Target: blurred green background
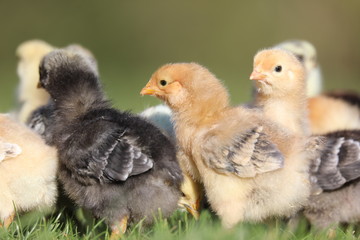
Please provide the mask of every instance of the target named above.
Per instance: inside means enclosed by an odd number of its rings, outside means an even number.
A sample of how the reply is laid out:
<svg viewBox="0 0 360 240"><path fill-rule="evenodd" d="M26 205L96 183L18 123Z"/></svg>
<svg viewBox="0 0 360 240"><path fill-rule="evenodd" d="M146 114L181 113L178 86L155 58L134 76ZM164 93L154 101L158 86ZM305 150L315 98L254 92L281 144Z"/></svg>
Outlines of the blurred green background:
<svg viewBox="0 0 360 240"><path fill-rule="evenodd" d="M103 1L95 0L81 1L77 0L49 1L10 1L0 0L0 27L1 31L0 60L0 112L10 111L15 105L15 89L17 84L15 48L24 41L35 38L44 40L55 46L62 47L71 43L78 43L90 49L98 59L100 72L107 94L118 108L140 111L146 107L160 103L154 97L140 97L139 92L154 71L160 66L169 62L198 62L207 67L224 81L230 92L233 104L247 101L250 96L250 82L249 77L252 67L252 58L258 50L289 39L301 39L308 40L316 46L325 80L325 89L352 89L360 92L360 0L297 0L280 0L276 1L262 0L243 1L229 0L220 1L188 0L180 1L166 0L111 0Z"/></svg>

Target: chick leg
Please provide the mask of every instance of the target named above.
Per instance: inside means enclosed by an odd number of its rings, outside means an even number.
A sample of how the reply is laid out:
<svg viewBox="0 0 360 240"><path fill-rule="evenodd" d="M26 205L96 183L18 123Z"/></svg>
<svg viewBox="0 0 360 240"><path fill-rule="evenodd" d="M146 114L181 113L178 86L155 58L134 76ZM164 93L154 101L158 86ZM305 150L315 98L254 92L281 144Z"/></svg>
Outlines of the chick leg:
<svg viewBox="0 0 360 240"><path fill-rule="evenodd" d="M112 231L110 238L111 240L120 239L122 238L125 233L127 228L127 224L129 217L130 216L125 216L116 224L115 224L111 227Z"/></svg>
<svg viewBox="0 0 360 240"><path fill-rule="evenodd" d="M235 225L244 220L244 206L241 201L238 199L236 200L226 200L218 202L212 205L215 211L216 211L220 218L222 223L222 226L227 229L233 228Z"/></svg>
<svg viewBox="0 0 360 240"><path fill-rule="evenodd" d="M12 213L9 217L5 218L6 219L2 222L4 223L0 223L0 227L4 227L6 228L12 223L15 216L15 213Z"/></svg>
<svg viewBox="0 0 360 240"><path fill-rule="evenodd" d="M193 215L196 220L199 218L199 214L203 193L202 188L200 184L195 182L192 178L185 173L184 174L184 180L181 187L182 193L185 195L179 200L178 204L180 207L184 207L189 213Z"/></svg>

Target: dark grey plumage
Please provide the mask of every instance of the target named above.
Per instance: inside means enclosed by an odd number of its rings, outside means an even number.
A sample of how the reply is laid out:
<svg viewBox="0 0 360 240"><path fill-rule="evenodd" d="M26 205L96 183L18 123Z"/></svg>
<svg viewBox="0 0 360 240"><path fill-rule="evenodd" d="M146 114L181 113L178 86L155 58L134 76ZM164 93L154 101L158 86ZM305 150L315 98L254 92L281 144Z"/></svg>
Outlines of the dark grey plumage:
<svg viewBox="0 0 360 240"><path fill-rule="evenodd" d="M327 134L322 137L323 143L323 148L320 153L320 158L313 162L312 171L312 176L313 184L318 191L310 197L309 202L304 211L304 214L314 227L324 228L341 223L352 223L360 221L360 130L348 130L346 131L340 131Z"/></svg>
<svg viewBox="0 0 360 240"><path fill-rule="evenodd" d="M35 114L30 122L36 122L36 118L44 117L46 121L39 121L34 125L43 124L49 133L46 137L48 143L55 145L58 149L60 164L59 178L67 194L79 205L89 210L98 218L103 218L113 229L123 219L128 217L130 222L137 222L144 218L144 223L149 224L153 222L153 217L161 209L163 217L168 217L177 207L177 203L181 195L180 186L182 179L182 174L176 159L175 145L155 127L140 117L113 109L105 97L100 84L97 73L89 60L80 54L63 50L57 50L45 56L40 66L40 84L48 91L51 96L53 103L38 110L41 114Z"/></svg>
<svg viewBox="0 0 360 240"><path fill-rule="evenodd" d="M53 125L52 124L54 113L54 104L52 100L48 104L40 107L31 113L28 120L27 119L26 125L42 136L45 141L48 145L53 145L52 138L52 129Z"/></svg>

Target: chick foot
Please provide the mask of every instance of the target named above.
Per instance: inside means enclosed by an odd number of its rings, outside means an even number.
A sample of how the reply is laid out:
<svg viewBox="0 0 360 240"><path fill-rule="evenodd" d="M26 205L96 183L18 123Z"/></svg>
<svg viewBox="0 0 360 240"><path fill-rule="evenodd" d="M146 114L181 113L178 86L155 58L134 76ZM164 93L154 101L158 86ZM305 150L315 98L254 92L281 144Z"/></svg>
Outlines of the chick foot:
<svg viewBox="0 0 360 240"><path fill-rule="evenodd" d="M12 213L9 217L5 218L5 219L3 223L0 223L0 227L4 227L6 228L13 222L15 215L15 213Z"/></svg>
<svg viewBox="0 0 360 240"><path fill-rule="evenodd" d="M125 216L116 224L115 224L110 228L112 228L112 232L110 238L110 240L114 240L123 238L123 236L125 233L127 229L127 225L129 217L130 216Z"/></svg>

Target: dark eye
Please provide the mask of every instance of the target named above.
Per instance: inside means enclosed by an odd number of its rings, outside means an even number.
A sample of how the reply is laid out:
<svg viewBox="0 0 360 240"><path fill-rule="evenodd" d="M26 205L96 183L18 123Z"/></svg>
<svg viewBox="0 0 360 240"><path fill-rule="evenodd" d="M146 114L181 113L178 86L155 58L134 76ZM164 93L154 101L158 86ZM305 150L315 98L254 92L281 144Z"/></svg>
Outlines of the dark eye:
<svg viewBox="0 0 360 240"><path fill-rule="evenodd" d="M295 56L297 57L297 58L302 64L304 61L304 56L300 54L299 54Z"/></svg>
<svg viewBox="0 0 360 240"><path fill-rule="evenodd" d="M282 66L279 65L277 66L273 69L277 72L281 72L282 70Z"/></svg>
<svg viewBox="0 0 360 240"><path fill-rule="evenodd" d="M160 85L165 86L167 85L167 81L165 80L160 80Z"/></svg>

